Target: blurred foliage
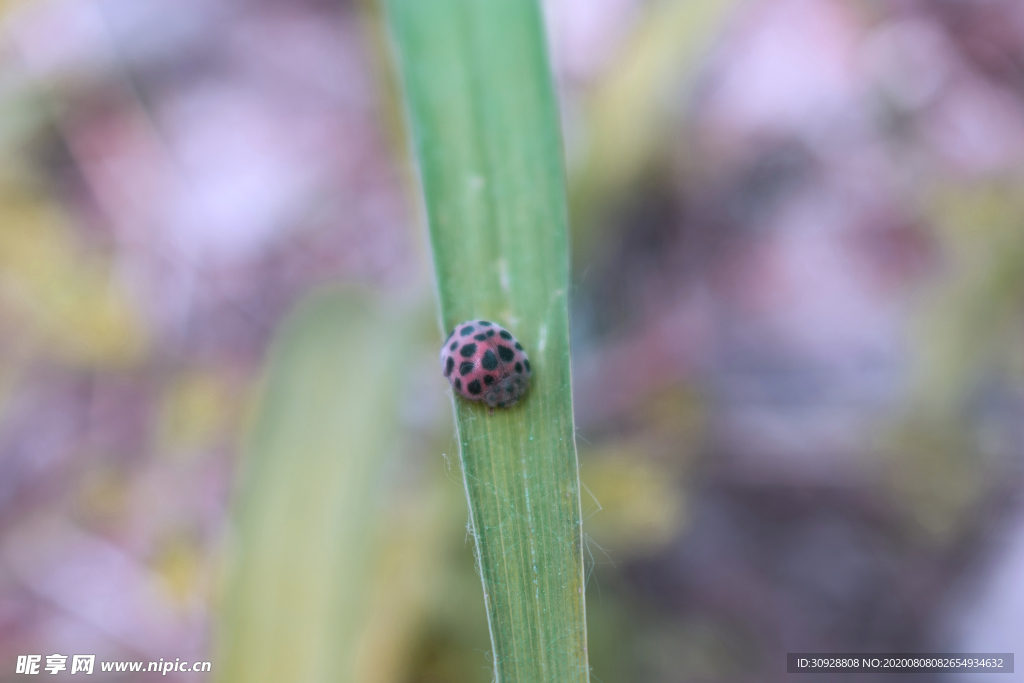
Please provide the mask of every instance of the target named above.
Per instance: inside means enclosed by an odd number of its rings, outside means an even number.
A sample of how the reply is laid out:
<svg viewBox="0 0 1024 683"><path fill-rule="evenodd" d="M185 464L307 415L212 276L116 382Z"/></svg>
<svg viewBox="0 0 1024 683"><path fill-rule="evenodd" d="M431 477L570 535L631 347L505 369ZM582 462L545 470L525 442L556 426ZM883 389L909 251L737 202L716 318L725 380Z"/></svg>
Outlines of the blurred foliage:
<svg viewBox="0 0 1024 683"><path fill-rule="evenodd" d="M961 407L980 389L978 382L986 383L1003 378L1016 384L1024 380L1024 238L1021 231L1024 209L1018 182L1007 181L994 186L936 188L930 209L942 252L938 284L930 293L924 325L920 372L922 377L921 396L938 410L949 410Z"/></svg>
<svg viewBox="0 0 1024 683"><path fill-rule="evenodd" d="M905 509L915 532L933 543L949 543L973 521L972 515L985 492L986 472L978 445L970 436L970 427L960 415L948 414L944 416L923 416L905 417L887 446L889 485L893 496Z"/></svg>
<svg viewBox="0 0 1024 683"><path fill-rule="evenodd" d="M906 506L911 518L933 541L949 543L971 525L989 489L989 476L1005 457L1005 443L986 453L985 404L1024 383L1024 235L1019 228L1024 220L1024 208L1016 182L963 187L941 185L934 190L929 209L940 251L939 267L922 300L915 340L918 349L915 384L908 410L899 417L891 442L884 447L890 460L892 493Z"/></svg>
<svg viewBox="0 0 1024 683"><path fill-rule="evenodd" d="M689 2L659 0L645 5L640 20L610 68L594 85L586 101L580 154L569 157L571 211L573 219L573 249L578 258L588 259L593 242L600 242L601 234L594 231L609 228L602 219L602 214L652 174L662 173L671 147L686 144L678 135L676 126L687 105L689 94L696 84L697 74L734 3L728 0L696 0Z"/></svg>
<svg viewBox="0 0 1024 683"><path fill-rule="evenodd" d="M299 309L284 327L273 356L258 418L255 423L239 483L236 516L238 531L232 546L218 676L223 681L303 681L356 680L356 650L366 622L367 586L372 572L371 549L377 523L374 498L381 484L380 475L393 446L401 375L397 363L406 336L400 310L362 294L319 294Z"/></svg>

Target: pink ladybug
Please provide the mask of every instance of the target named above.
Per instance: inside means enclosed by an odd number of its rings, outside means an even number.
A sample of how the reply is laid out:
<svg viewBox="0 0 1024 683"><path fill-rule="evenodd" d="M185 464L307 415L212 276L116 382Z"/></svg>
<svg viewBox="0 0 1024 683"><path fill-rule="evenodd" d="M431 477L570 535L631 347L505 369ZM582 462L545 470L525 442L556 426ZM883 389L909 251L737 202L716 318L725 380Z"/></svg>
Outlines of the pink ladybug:
<svg viewBox="0 0 1024 683"><path fill-rule="evenodd" d="M482 400L490 407L508 407L516 403L528 391L531 374L530 362L522 346L511 333L499 325L485 320L471 320L457 325L445 342L440 355L443 371L457 393L469 400Z"/></svg>

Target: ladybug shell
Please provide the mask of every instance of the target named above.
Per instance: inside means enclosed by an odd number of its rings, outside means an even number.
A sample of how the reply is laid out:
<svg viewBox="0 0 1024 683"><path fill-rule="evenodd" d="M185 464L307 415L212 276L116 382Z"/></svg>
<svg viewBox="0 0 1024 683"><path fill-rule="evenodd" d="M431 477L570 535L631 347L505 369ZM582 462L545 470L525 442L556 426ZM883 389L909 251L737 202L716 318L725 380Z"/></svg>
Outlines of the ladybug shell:
<svg viewBox="0 0 1024 683"><path fill-rule="evenodd" d="M490 407L508 407L516 403L528 391L531 374L531 367L527 356L520 343L504 328L490 321L477 319L464 322L456 326L445 342L440 355L443 373L458 394L471 401L483 400Z"/></svg>

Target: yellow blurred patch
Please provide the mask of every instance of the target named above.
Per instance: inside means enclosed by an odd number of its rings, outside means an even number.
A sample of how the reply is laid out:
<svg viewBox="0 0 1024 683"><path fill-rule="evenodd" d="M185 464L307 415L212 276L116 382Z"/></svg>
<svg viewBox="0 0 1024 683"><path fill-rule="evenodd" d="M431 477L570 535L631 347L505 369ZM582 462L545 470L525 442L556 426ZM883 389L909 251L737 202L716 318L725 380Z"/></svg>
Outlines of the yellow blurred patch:
<svg viewBox="0 0 1024 683"><path fill-rule="evenodd" d="M195 600L203 588L203 559L195 542L185 535L176 535L166 541L160 548L151 565L153 570L176 603L188 604Z"/></svg>
<svg viewBox="0 0 1024 683"><path fill-rule="evenodd" d="M892 439L887 455L888 473L887 481L895 498L926 538L938 543L945 543L962 531L962 525L971 519L970 512L979 502L984 490L984 462L974 445L967 425L952 418L939 422L919 415L908 419Z"/></svg>
<svg viewBox="0 0 1024 683"><path fill-rule="evenodd" d="M638 410L638 416L647 426L646 432L657 435L663 435L669 438L674 452L685 450L689 454L703 435L707 418L704 398L699 391L691 387L675 385L659 389L651 393Z"/></svg>
<svg viewBox="0 0 1024 683"><path fill-rule="evenodd" d="M18 9L34 3L37 0L0 0L0 20L5 19L7 14Z"/></svg>
<svg viewBox="0 0 1024 683"><path fill-rule="evenodd" d="M95 468L87 471L80 484L75 503L76 517L88 527L104 526L117 523L125 512L131 482L125 476L124 472L119 469L105 468Z"/></svg>
<svg viewBox="0 0 1024 683"><path fill-rule="evenodd" d="M53 207L26 197L0 193L0 315L33 337L44 352L70 364L106 367L128 365L138 360L146 347L143 326L111 276L109 258L82 248L75 240L65 221Z"/></svg>
<svg viewBox="0 0 1024 683"><path fill-rule="evenodd" d="M192 372L176 378L164 395L161 413L161 445L175 449L188 449L206 445L221 434L229 416L229 406L233 405L229 391L222 380L212 373Z"/></svg>
<svg viewBox="0 0 1024 683"><path fill-rule="evenodd" d="M586 487L582 493L585 534L604 550L634 553L650 552L668 543L678 534L683 522L683 496L675 474L662 465L644 457L643 452L634 445L624 444L582 456L580 475L582 485Z"/></svg>

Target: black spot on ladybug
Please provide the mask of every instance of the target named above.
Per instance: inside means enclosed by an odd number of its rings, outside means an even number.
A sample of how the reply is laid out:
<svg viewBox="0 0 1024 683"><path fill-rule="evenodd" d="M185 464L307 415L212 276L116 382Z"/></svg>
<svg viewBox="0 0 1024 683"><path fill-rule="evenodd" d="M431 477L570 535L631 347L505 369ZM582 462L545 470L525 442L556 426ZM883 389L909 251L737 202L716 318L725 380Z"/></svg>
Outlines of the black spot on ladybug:
<svg viewBox="0 0 1024 683"><path fill-rule="evenodd" d="M492 323L487 321L481 320L477 322L482 326L488 326L488 327L492 325Z"/></svg>
<svg viewBox="0 0 1024 683"><path fill-rule="evenodd" d="M483 380L485 384L489 386L489 385L493 384L494 380L493 376L488 374L484 376Z"/></svg>
<svg viewBox="0 0 1024 683"><path fill-rule="evenodd" d="M513 360L515 356L514 351L508 347L503 345L498 345L497 348L498 354L503 362L509 362Z"/></svg>
<svg viewBox="0 0 1024 683"><path fill-rule="evenodd" d="M462 336L466 336L470 334L475 330L472 326L466 326L461 329L460 334Z"/></svg>
<svg viewBox="0 0 1024 683"><path fill-rule="evenodd" d="M498 365L498 361L494 354L490 349L484 355L482 359L481 364L484 369L491 370L495 369Z"/></svg>
<svg viewBox="0 0 1024 683"><path fill-rule="evenodd" d="M460 364L459 368L459 372L463 377L472 371L474 367L474 362L465 361Z"/></svg>
<svg viewBox="0 0 1024 683"><path fill-rule="evenodd" d="M512 340L512 335L507 331L506 330L502 330L499 334L502 338L508 340Z"/></svg>
<svg viewBox="0 0 1024 683"><path fill-rule="evenodd" d="M467 385L467 389L471 394L475 395L481 393L482 389L481 385L479 380L474 380Z"/></svg>
<svg viewBox="0 0 1024 683"><path fill-rule="evenodd" d="M453 341L449 348L452 352L453 351L458 347L458 341Z"/></svg>
<svg viewBox="0 0 1024 683"><path fill-rule="evenodd" d="M474 336L474 339L478 341L485 341L488 335L484 334L485 333L481 333Z"/></svg>
<svg viewBox="0 0 1024 683"><path fill-rule="evenodd" d="M461 390L462 386L461 379L457 378L456 378L455 382L455 386L457 390Z"/></svg>
<svg viewBox="0 0 1024 683"><path fill-rule="evenodd" d="M522 364L523 363L517 362L515 365L515 369L516 373L521 373L523 369Z"/></svg>
<svg viewBox="0 0 1024 683"><path fill-rule="evenodd" d="M477 349L477 345L473 342L462 347L460 352L461 356L467 358L471 356L475 353Z"/></svg>
<svg viewBox="0 0 1024 683"><path fill-rule="evenodd" d="M528 359L524 359L523 362L525 368L528 372L531 371L530 363Z"/></svg>
<svg viewBox="0 0 1024 683"><path fill-rule="evenodd" d="M496 405L498 405L498 407L505 407L505 402L500 402Z"/></svg>
<svg viewBox="0 0 1024 683"><path fill-rule="evenodd" d="M448 376L451 372L453 368L454 364L454 360L452 357L448 357L446 363L445 376Z"/></svg>
<svg viewBox="0 0 1024 683"><path fill-rule="evenodd" d="M493 337L495 332L493 329L487 331L486 335L489 339L489 337Z"/></svg>
<svg viewBox="0 0 1024 683"><path fill-rule="evenodd" d="M516 350L522 350L523 348L519 342L516 342L514 345Z"/></svg>

